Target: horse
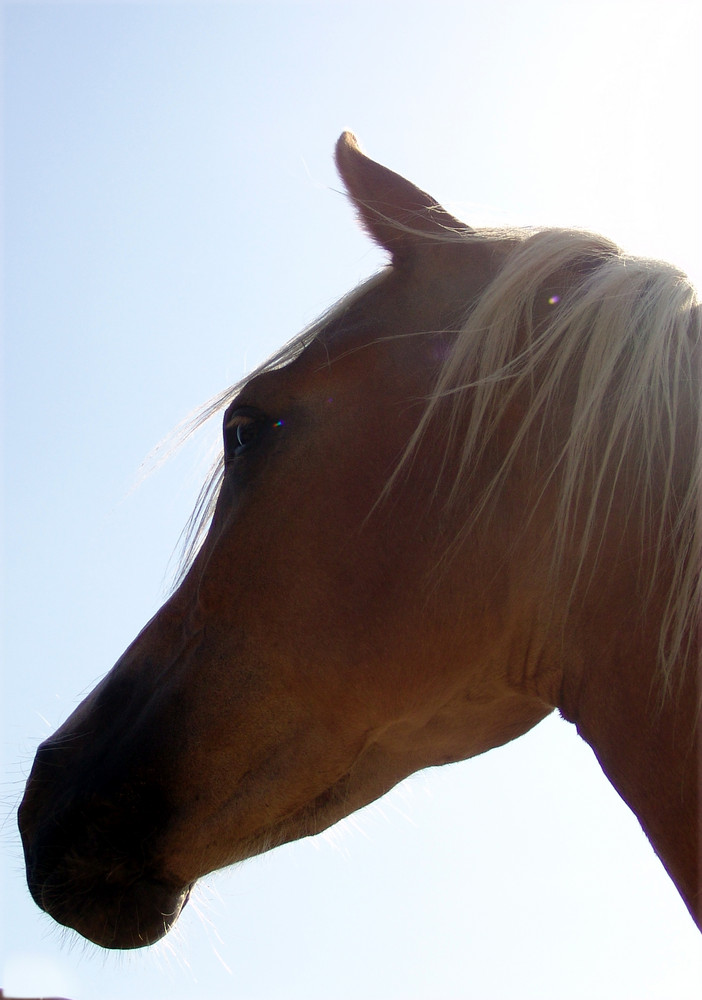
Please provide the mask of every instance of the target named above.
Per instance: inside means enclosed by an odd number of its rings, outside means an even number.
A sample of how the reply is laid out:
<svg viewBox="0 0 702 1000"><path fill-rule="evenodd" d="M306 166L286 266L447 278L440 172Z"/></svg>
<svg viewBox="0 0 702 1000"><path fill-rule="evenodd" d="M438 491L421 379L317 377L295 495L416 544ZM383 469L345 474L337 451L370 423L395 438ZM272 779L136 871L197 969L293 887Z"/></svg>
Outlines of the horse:
<svg viewBox="0 0 702 1000"><path fill-rule="evenodd" d="M700 880L702 454L700 400L702 329L700 304L688 279L670 265L628 256L605 237L566 229L472 229L413 184L365 155L350 132L335 147L338 170L365 231L389 255L388 263L209 408L224 410L222 458L200 497L189 562L173 593L111 670L37 753L18 814L30 893L52 918L106 949L130 949L152 944L171 929L199 877L285 843L319 833L421 769L469 758L520 737L557 708L593 749L605 774L635 814L697 925L702 927Z"/></svg>

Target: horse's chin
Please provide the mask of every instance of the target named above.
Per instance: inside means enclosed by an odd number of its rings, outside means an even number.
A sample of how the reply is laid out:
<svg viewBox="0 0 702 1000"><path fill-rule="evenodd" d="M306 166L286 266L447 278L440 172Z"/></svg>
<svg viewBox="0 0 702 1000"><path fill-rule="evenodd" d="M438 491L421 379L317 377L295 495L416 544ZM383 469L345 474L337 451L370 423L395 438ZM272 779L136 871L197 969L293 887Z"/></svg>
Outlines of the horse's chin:
<svg viewBox="0 0 702 1000"><path fill-rule="evenodd" d="M154 944L169 931L178 918L189 897L192 886L176 888L157 881L143 880L126 887L109 886L106 882L83 892L60 893L48 882L33 894L41 907L60 924L76 931L85 938L102 948L124 950L141 948Z"/></svg>

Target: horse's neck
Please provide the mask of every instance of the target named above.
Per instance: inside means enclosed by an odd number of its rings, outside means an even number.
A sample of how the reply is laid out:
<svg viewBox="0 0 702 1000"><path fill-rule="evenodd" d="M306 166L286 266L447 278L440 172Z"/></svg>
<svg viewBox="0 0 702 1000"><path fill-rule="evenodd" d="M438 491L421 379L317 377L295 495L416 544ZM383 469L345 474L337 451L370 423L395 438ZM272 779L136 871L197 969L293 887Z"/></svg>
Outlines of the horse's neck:
<svg viewBox="0 0 702 1000"><path fill-rule="evenodd" d="M565 678L561 710L566 718L576 723L579 732L592 748L608 778L636 815L659 857L678 888L696 923L702 928L702 838L700 834L702 818L702 798L700 784L702 765L699 710L702 677L699 654L685 674L682 685L665 698L661 707L659 680L655 658L643 652L636 662L613 655L608 656L597 650L584 668Z"/></svg>

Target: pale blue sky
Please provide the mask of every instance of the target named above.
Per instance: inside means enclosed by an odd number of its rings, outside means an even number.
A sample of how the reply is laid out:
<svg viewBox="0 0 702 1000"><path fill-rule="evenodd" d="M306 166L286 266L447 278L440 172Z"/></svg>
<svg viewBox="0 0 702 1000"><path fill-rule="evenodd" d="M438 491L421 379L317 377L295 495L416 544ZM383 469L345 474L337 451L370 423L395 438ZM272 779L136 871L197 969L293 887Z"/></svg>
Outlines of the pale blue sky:
<svg viewBox="0 0 702 1000"><path fill-rule="evenodd" d="M476 2L4 4L5 646L2 696L3 862L0 986L17 995L63 995L74 1000L227 996L241 1000L436 1000L697 998L702 977L702 945L685 910L634 820L571 727L553 717L517 743L482 758L411 779L387 798L319 839L288 847L210 879L164 944L126 957L106 955L59 932L34 906L24 884L13 812L37 742L57 726L154 613L168 589L168 563L200 484L219 429L138 484L144 456L193 408L240 376L381 263L340 195L331 157L336 135L351 126L370 153L430 191L467 221L578 224L602 230L634 251L672 259L701 282L700 139L699 3L670 0L579 5L538 0Z"/></svg>

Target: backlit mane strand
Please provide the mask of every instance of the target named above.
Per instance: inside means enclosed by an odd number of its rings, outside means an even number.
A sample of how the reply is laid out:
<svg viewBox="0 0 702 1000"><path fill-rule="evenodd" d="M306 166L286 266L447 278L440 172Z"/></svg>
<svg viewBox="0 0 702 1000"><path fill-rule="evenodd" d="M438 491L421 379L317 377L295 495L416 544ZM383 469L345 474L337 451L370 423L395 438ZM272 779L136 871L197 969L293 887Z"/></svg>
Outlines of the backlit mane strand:
<svg viewBox="0 0 702 1000"><path fill-rule="evenodd" d="M559 491L558 513L552 529L554 580L578 519L576 579L559 583L574 588L588 555L599 554L604 522L625 482L637 484L628 497L631 518L638 517L641 545L649 550L647 564L654 567L653 577L642 582L642 608L653 591L664 562L673 566L660 634L659 657L666 689L670 684L676 664L688 663L696 645L701 613L702 464L701 417L702 314L695 290L683 273L664 263L627 256L605 238L581 231L549 229L492 236L517 241L502 268L467 313L399 468L407 464L433 419L443 420L445 440L455 440L457 426L461 428L459 472L453 484L450 503L471 497L461 535L449 543L447 559L491 509L527 436L558 443L545 476L546 485L556 479ZM470 480L511 402L527 396L531 401L509 449L487 489L476 497ZM564 419L563 396L574 399L566 426L552 427L555 413ZM464 239L485 239L483 232Z"/></svg>

